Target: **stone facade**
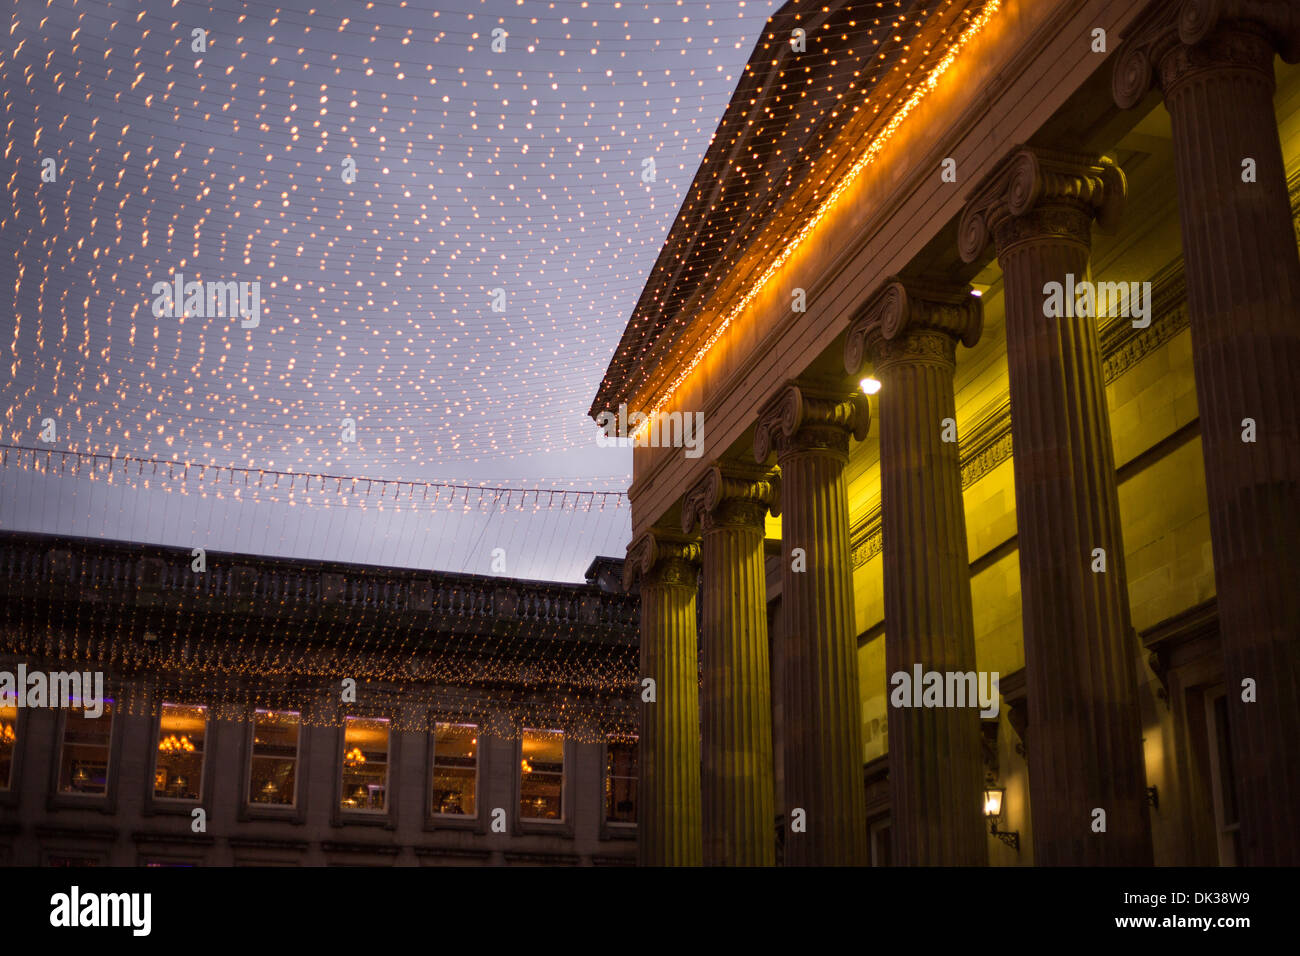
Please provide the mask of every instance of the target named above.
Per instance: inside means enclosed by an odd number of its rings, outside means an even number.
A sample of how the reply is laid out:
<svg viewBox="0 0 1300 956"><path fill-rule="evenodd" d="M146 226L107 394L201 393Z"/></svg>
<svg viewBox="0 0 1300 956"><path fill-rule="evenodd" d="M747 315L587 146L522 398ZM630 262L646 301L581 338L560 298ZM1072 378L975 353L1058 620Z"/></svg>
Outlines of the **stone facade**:
<svg viewBox="0 0 1300 956"><path fill-rule="evenodd" d="M15 738L0 744L0 865L626 865L636 862L636 656L638 597L621 592L621 560L596 559L583 586L208 553L204 573L193 572L189 550L8 534L0 538L0 670L103 672L110 712L92 721L73 708L25 707L0 710L0 722ZM277 719L290 728L277 750L257 735ZM192 756L175 764L165 754L183 743ZM353 701L341 689L349 675L358 683Z"/></svg>
<svg viewBox="0 0 1300 956"><path fill-rule="evenodd" d="M888 61L897 41L951 52L901 109L840 110L781 98L806 66L782 46L804 12L789 3L774 15L695 180L702 198L744 191L752 204L686 204L592 406L703 413L712 445L698 461L669 448L637 447L632 492L634 534L694 508L691 489L752 450L781 477L780 513L764 516L776 847L785 864L843 863L1104 865L1297 863L1300 731L1300 460L1295 405L1300 277L1296 229L1300 170L1300 18L1287 0L1211 4L1199 0L961 3L962 32L941 11L864 45L849 28L865 5L841 0L822 9L815 82L889 105L891 77L862 81L863 53ZM903 710L891 694L896 678L912 669L1001 676L995 713L978 717L945 699L932 710ZM748 556L719 551L711 566L705 535L704 648L728 639L736 600L758 601L758 591L717 585L749 578ZM741 725L705 732L703 767L728 757ZM702 796L693 789L645 813L692 816ZM985 788L1001 796L1000 815L981 821ZM695 616L676 645L693 664ZM734 691L747 702L766 691L763 678ZM694 251L698 236L728 238L725 248ZM857 378L874 376L869 415ZM762 813L767 795L753 795L744 813ZM826 165L802 159L814 139Z"/></svg>

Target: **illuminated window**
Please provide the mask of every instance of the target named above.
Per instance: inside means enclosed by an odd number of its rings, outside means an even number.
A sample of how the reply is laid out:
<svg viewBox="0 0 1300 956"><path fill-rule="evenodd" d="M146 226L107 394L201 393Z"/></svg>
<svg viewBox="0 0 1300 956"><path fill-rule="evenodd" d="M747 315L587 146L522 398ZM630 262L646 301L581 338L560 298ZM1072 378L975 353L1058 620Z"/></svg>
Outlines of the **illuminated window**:
<svg viewBox="0 0 1300 956"><path fill-rule="evenodd" d="M386 790L388 767L389 723L386 719L347 717L345 721L344 748L342 759L341 809L351 811L381 813L386 811Z"/></svg>
<svg viewBox="0 0 1300 956"><path fill-rule="evenodd" d="M564 733L556 730L536 730L525 728L522 739L520 781L520 820L563 821Z"/></svg>
<svg viewBox="0 0 1300 956"><path fill-rule="evenodd" d="M17 706L0 705L0 790L6 790L10 789L12 767L17 737L16 731L17 717Z"/></svg>
<svg viewBox="0 0 1300 956"><path fill-rule="evenodd" d="M254 713L248 798L248 803L270 806L294 806L296 799L296 773L298 758L300 716L297 712L258 710Z"/></svg>
<svg viewBox="0 0 1300 956"><path fill-rule="evenodd" d="M605 818L608 823L632 824L636 822L637 779L638 772L637 755L637 739L632 737L609 736L606 747L607 763L605 782Z"/></svg>
<svg viewBox="0 0 1300 956"><path fill-rule="evenodd" d="M101 796L106 794L109 763L112 720L112 701L104 701L102 714L98 717L88 717L82 708L70 709L66 718L60 763L59 792Z"/></svg>
<svg viewBox="0 0 1300 956"><path fill-rule="evenodd" d="M161 799L201 800L207 718L207 707L163 703L156 752L154 796Z"/></svg>
<svg viewBox="0 0 1300 956"><path fill-rule="evenodd" d="M477 724L435 723L432 796L432 809L434 814L476 816L476 807L478 739L479 729Z"/></svg>

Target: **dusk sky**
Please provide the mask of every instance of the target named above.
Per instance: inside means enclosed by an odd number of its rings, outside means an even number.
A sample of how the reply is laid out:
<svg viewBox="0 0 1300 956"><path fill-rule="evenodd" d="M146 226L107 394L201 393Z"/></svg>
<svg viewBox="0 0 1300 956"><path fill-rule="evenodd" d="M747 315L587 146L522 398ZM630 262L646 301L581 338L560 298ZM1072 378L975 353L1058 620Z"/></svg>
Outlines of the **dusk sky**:
<svg viewBox="0 0 1300 956"><path fill-rule="evenodd" d="M497 547L511 576L576 580L595 553L622 555L630 529L626 499L462 498L413 484L315 496L266 478L269 471L520 488L627 490L630 451L599 448L587 408L773 2L504 2L296 4L18 2L0 58L4 108L3 182L12 202L0 221L0 286L11 301L0 390L2 445L249 469L176 477L126 463L102 464L94 482L86 459L61 458L62 476L32 468L43 457L9 451L0 475L0 527L275 554L488 573ZM259 290L257 320L160 303L155 287L179 279Z"/></svg>

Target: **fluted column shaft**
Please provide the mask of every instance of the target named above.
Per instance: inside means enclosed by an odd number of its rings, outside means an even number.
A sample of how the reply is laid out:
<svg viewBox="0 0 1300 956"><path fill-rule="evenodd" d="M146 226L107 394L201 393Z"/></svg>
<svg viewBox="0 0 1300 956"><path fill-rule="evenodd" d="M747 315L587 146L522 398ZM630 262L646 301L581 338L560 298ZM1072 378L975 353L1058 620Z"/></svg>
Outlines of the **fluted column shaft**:
<svg viewBox="0 0 1300 956"><path fill-rule="evenodd" d="M785 626L786 749L785 754L786 837L785 860L788 865L862 865L866 852L866 825L857 652L849 542L849 513L844 476L850 435L865 438L868 415L864 397L822 393L791 383L759 416L754 456L762 464L775 446L781 470L783 511L782 603Z"/></svg>
<svg viewBox="0 0 1300 956"><path fill-rule="evenodd" d="M1275 49L1280 45L1293 63L1300 55L1300 15L1291 4L1264 2L1242 19L1192 17L1184 6L1168 5L1127 39L1115 76L1116 98L1129 107L1156 79L1171 117L1184 252L1188 308L1204 458L1230 734L1240 818L1241 862L1256 865L1300 864L1300 677L1300 263L1273 100ZM1243 701L1243 683L1256 682L1255 701ZM1255 441L1243 441L1248 419L1254 421ZM1253 178L1242 166L1254 162Z"/></svg>
<svg viewBox="0 0 1300 956"><path fill-rule="evenodd" d="M971 291L892 280L877 293L849 332L845 367L856 375L867 351L875 358L874 373L882 385L878 400L882 508L886 675L913 674L914 664L926 671L974 673L976 668L968 553L955 422L954 377L957 338L972 346L978 339L983 315ZM977 699L959 707L891 707L889 714L890 798L893 862L898 865L986 865L987 839L981 814L983 775L979 706Z"/></svg>
<svg viewBox="0 0 1300 956"><path fill-rule="evenodd" d="M655 866L690 866L702 863L699 722L699 681L696 627L696 603L699 549L697 544L657 532L646 532L630 547L626 576L641 576L640 645L641 677L654 680L654 701L648 701L643 690L640 711L638 799L638 863Z"/></svg>
<svg viewBox="0 0 1300 956"><path fill-rule="evenodd" d="M725 465L714 465L700 483L687 495L683 505L683 529L689 532L698 521L703 527L703 687L701 705L702 753L703 857L705 865L773 865L775 861L772 712L763 524L769 504L775 501L777 477Z"/></svg>
<svg viewBox="0 0 1300 956"><path fill-rule="evenodd" d="M1023 619L1030 722L1029 763L1035 860L1040 865L1151 865L1152 859L1134 660L1137 648L1131 626L1114 461L1096 322L1093 316L1045 316L1044 305L1049 282L1071 287L1089 278L1090 231L1094 216L1113 221L1125 187L1121 171L1106 160L1020 148L975 191L959 226L964 258L975 259L991 233L1003 273Z"/></svg>

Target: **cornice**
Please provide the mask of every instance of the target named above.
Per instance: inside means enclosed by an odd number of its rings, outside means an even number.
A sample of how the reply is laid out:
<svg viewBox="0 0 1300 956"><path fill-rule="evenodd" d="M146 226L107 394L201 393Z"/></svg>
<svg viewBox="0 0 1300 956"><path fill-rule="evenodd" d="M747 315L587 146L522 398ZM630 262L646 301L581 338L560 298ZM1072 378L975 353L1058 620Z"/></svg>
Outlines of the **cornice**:
<svg viewBox="0 0 1300 956"><path fill-rule="evenodd" d="M868 215L850 242L845 243L806 287L808 301L812 302L840 280L882 226L910 202L942 158L953 153L955 145L976 130L988 125L993 110L1015 80L1039 54L1043 45L1063 31L1070 20L1078 15L1078 9L1063 4L1037 26L1029 39L1013 48L993 80L986 85L981 95L970 100L947 127L956 134L952 137L940 136L920 151L908 174L896 183L885 201ZM749 370L738 367L713 389L714 398L701 410L713 417L728 396L740 386ZM668 466L668 459L651 463L648 471L636 477L628 493L633 505L642 492L650 488L661 471ZM790 312L773 324L770 340L777 341L806 316ZM691 300L689 313L698 316L711 314L708 305L716 297L707 297L702 301ZM599 400L592 405L593 414L598 412ZM959 204L953 212L958 216L961 208ZM639 396L643 390L632 390Z"/></svg>
<svg viewBox="0 0 1300 956"><path fill-rule="evenodd" d="M784 192L756 235L747 235L744 250L761 249L763 254L748 259L742 254L723 271L674 307L671 317L657 316L656 328L670 329L678 316L691 316L690 321L680 324L681 331L666 349L660 349L658 340L649 342L644 332L636 337L636 348L631 347L626 331L588 413L594 416L620 401L639 404L646 393L654 394L683 364L683 356L688 357L702 343L714 337L719 318L727 313L735 289L748 289L815 212L856 161L861 143L874 137L881 127L879 113L847 107L837 108L821 126L834 131L830 140L820 146L819 155L804 167L797 181L784 180L778 184ZM892 107L907 97L917 82L913 75L909 83L872 92ZM959 33L978 13L962 18L968 10L982 10L989 0L982 4L970 3L951 13L945 27ZM931 51L926 65L918 67L922 75L942 59L942 45ZM967 112L975 113L987 110L987 101L979 100ZM830 12L853 9L852 3L831 4ZM628 328L642 317L640 300ZM620 380L611 378L621 360L624 364ZM645 298L652 285L648 282L641 301L656 302L655 297ZM726 115L718 133L732 128ZM655 352L656 362L648 365L643 356ZM673 257L679 256L679 243L672 245ZM782 148L797 146L798 142L782 142ZM670 241L681 225L675 222ZM746 116L751 104L745 101ZM837 72L831 79L843 79ZM926 25L940 22L936 17Z"/></svg>

